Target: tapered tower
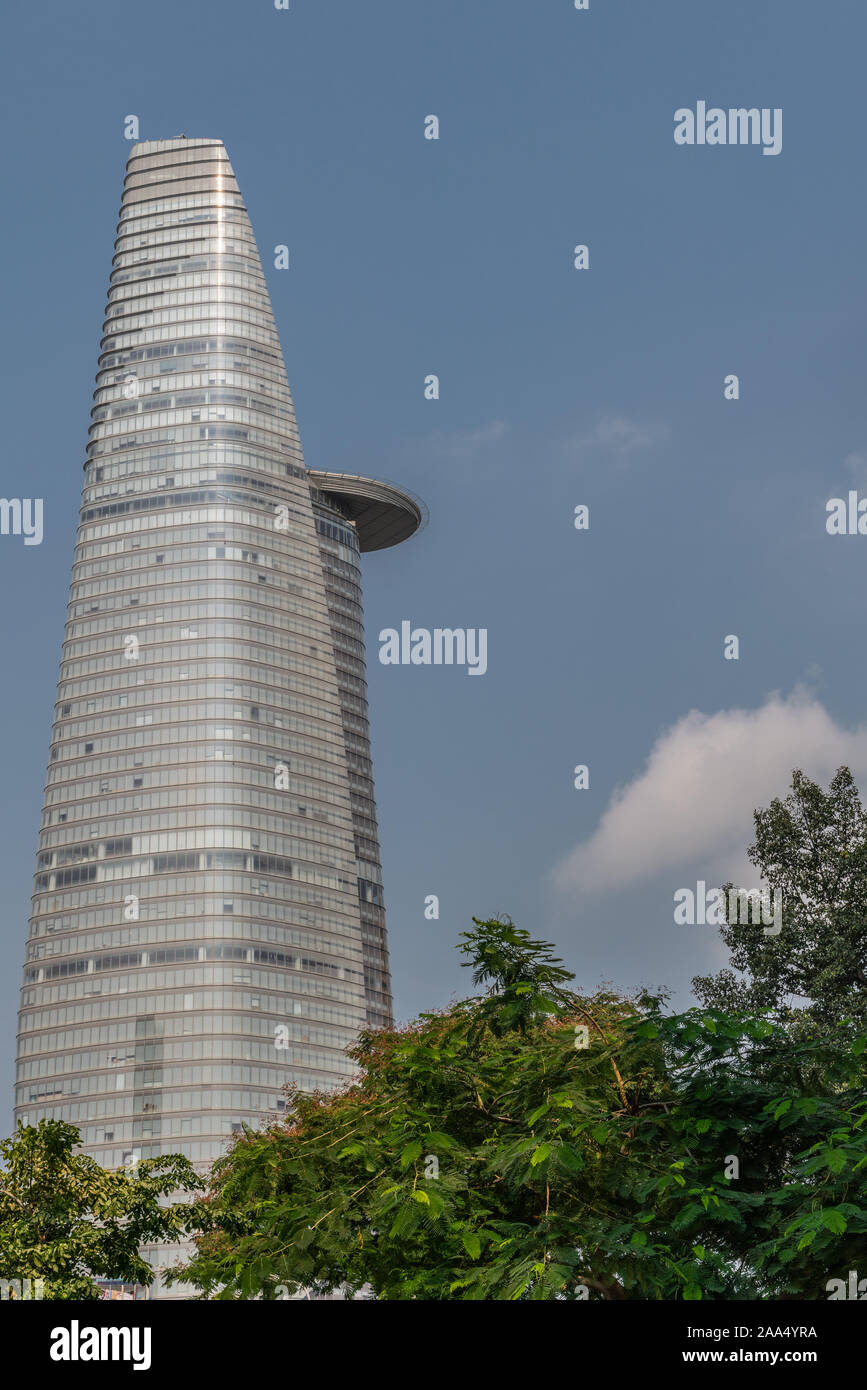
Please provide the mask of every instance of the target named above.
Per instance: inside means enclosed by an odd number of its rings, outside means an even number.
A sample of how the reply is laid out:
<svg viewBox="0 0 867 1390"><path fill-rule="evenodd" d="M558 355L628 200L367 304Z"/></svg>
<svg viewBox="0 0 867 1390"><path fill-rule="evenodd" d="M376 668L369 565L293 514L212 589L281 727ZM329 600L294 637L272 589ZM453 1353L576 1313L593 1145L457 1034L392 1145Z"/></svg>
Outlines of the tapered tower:
<svg viewBox="0 0 867 1390"><path fill-rule="evenodd" d="M391 546L411 535L424 520L420 503L391 485L342 474L306 471L280 345L253 231L227 153L219 140L183 139L136 144L128 161L99 360L48 768L20 1013L15 1114L30 1124L45 1116L78 1124L86 1150L107 1167L170 1151L209 1164L241 1125L285 1108L282 1086L333 1087L351 1074L344 1050L361 1027L389 1024L391 1002L366 690L359 552Z"/></svg>

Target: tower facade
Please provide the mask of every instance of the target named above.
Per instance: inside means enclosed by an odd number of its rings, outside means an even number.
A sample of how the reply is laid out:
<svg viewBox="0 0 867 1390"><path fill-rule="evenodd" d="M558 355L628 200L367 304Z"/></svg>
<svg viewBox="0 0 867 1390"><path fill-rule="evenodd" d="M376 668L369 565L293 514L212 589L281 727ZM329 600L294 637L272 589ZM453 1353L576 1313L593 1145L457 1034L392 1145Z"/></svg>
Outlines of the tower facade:
<svg viewBox="0 0 867 1390"><path fill-rule="evenodd" d="M423 509L411 496L383 482L305 468L285 367L253 231L227 153L219 140L183 139L136 144L128 160L100 352L45 791L19 1020L16 1115L27 1123L53 1117L78 1125L85 1150L106 1167L174 1151L206 1166L241 1127L285 1108L283 1085L330 1089L351 1075L344 1050L361 1028L391 1023L391 1001L366 691L359 553L396 544L420 527Z"/></svg>

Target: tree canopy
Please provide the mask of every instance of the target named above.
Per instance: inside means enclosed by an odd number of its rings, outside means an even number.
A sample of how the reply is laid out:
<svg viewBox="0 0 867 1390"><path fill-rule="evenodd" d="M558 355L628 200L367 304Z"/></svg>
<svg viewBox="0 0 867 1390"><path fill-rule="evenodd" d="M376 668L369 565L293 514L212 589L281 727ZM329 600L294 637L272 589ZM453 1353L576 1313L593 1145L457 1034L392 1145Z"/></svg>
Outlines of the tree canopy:
<svg viewBox="0 0 867 1390"><path fill-rule="evenodd" d="M42 1281L44 1299L92 1300L101 1296L95 1278L117 1279L148 1285L154 1276L138 1247L148 1242L177 1240L184 1232L188 1204L166 1202L172 1193L200 1191L204 1185L187 1160L177 1154L149 1159L111 1173L88 1156L74 1151L80 1133L73 1125L42 1119L37 1126L19 1126L12 1138L0 1142L0 1156L4 1165L0 1173L0 1279Z"/></svg>
<svg viewBox="0 0 867 1390"><path fill-rule="evenodd" d="M734 968L693 980L694 990L705 1004L765 1014L797 1026L800 1032L826 1033L846 1017L862 1028L867 1022L867 816L849 768L840 767L826 793L800 771L794 771L790 795L755 813L756 840L747 853L770 889L781 892L783 917L780 935L764 935L748 925L734 923L720 928Z"/></svg>
<svg viewBox="0 0 867 1390"><path fill-rule="evenodd" d="M841 1027L834 1036L793 1039L783 1022L709 1007L667 1017L659 999L603 991L586 998L565 986L571 977L544 944L506 920L475 921L461 948L476 982L488 990L397 1030L365 1033L351 1053L360 1068L357 1082L336 1094L293 1094L291 1120L244 1133L214 1170L211 1194L198 1205L198 1253L181 1275L213 1298L272 1298L301 1291L362 1290L382 1299L740 1299L824 1297L826 1282L851 1267L867 1233L864 1037Z"/></svg>

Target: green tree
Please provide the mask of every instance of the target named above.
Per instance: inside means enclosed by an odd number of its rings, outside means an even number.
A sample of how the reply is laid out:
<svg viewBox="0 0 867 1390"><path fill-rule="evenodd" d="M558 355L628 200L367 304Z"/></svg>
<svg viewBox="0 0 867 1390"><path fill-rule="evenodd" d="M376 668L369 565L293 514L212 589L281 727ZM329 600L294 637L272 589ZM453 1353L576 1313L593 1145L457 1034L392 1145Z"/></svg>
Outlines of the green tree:
<svg viewBox="0 0 867 1390"><path fill-rule="evenodd" d="M166 1202L173 1193L200 1191L204 1185L187 1160L177 1154L144 1160L128 1170L107 1171L86 1155L73 1153L80 1136L75 1126L42 1119L36 1127L19 1125L14 1136L0 1144L0 1279L43 1279L45 1299L91 1300L100 1297L95 1276L149 1285L154 1275L138 1251L144 1242L176 1240L184 1234L190 1205Z"/></svg>
<svg viewBox="0 0 867 1390"><path fill-rule="evenodd" d="M841 766L826 793L800 771L794 771L790 795L755 813L756 840L747 853L769 888L782 892L783 926L778 936L766 935L751 925L731 924L719 928L734 968L692 981L695 992L705 1005L767 1015L791 1024L801 1035L820 1031L830 1035L842 1020L851 1019L858 1028L867 1023L867 817L849 769Z"/></svg>
<svg viewBox="0 0 867 1390"><path fill-rule="evenodd" d="M292 1119L259 1132L247 1130L214 1169L211 1194L198 1207L198 1253L180 1276L216 1298L277 1297L279 1290L367 1288L383 1299L621 1299L821 1297L825 1281L839 1273L866 1232L863 1040L793 1040L780 1023L710 1009L666 1017L658 999L601 992L587 999L565 987L570 975L543 944L509 922L476 921L461 948L485 994L420 1017L405 1029L364 1034L352 1052L361 1072L356 1083L335 1095L292 1095ZM802 1095L802 1078L809 1071L822 1081L813 1094Z"/></svg>

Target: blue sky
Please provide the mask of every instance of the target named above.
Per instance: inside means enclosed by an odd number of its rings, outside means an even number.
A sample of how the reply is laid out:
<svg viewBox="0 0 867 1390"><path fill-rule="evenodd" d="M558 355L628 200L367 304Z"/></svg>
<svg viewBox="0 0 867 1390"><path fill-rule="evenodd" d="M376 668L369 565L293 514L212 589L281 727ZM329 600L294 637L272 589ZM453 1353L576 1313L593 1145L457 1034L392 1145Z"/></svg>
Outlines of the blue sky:
<svg viewBox="0 0 867 1390"><path fill-rule="evenodd" d="M432 521L411 544L367 558L365 578L375 762L397 1012L403 1019L469 988L453 946L472 916L502 912L556 944L582 985L669 985L686 1007L691 976L724 963L710 928L673 926L674 890L739 869L754 807L785 791L793 766L825 779L843 760L867 778L863 623L866 538L826 535L825 501L867 484L862 73L867 13L858 0L595 1L582 13L568 0L291 0L288 13L263 0L150 0L146 6L46 1L8 14L0 78L6 195L2 294L3 496L44 498L46 534L40 547L0 535L4 677L0 699L3 771L0 1073L11 1082L17 998L89 410L125 158L124 116L139 115L142 139L211 135L225 140L262 249L309 466L389 477L425 497ZM486 627L489 669L481 679L455 668L380 666L376 634L407 619L419 627ZM756 147L676 147L672 114L697 103L783 109L783 151L770 159ZM269 269L278 243L290 246L290 270ZM572 268L575 244L590 245L590 270ZM742 398L723 400L723 378L738 373ZM572 527L576 504L591 506L590 531ZM590 765L590 790L573 789L575 764ZM723 661L725 635L740 636L740 660ZM424 400L426 374L440 375L440 400ZM440 141L424 140L424 117L439 115ZM440 920L424 919L425 895L440 896Z"/></svg>

